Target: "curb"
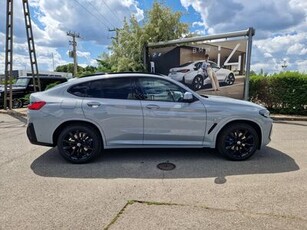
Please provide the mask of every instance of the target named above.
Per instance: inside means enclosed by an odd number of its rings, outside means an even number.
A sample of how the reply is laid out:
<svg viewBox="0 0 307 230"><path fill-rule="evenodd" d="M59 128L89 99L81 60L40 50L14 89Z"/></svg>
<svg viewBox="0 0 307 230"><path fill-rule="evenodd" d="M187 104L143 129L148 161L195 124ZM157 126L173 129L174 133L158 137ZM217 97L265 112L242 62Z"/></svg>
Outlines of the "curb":
<svg viewBox="0 0 307 230"><path fill-rule="evenodd" d="M277 115L271 114L270 118L271 117L274 121L307 121L307 116L292 116L288 115L290 116L284 115Z"/></svg>
<svg viewBox="0 0 307 230"><path fill-rule="evenodd" d="M17 111L11 110L0 110L0 114L6 114L14 116L22 117L26 118L27 116L27 114L26 113L22 113Z"/></svg>

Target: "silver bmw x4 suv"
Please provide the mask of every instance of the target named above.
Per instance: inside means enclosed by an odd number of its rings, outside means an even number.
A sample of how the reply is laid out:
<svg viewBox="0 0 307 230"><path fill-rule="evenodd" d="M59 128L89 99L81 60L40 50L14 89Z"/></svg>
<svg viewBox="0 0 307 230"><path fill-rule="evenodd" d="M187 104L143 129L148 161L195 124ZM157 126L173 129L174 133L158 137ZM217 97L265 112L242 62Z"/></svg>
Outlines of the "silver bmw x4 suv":
<svg viewBox="0 0 307 230"><path fill-rule="evenodd" d="M28 120L27 135L31 143L40 145L57 146L60 154L67 160L74 163L84 163L93 159L105 149L121 148L216 148L219 153L232 160L244 160L252 156L256 150L269 143L272 126L272 120L267 109L250 102L215 96L201 96L182 84L165 76L139 73L116 73L82 78L67 82L46 91L31 94L28 109Z"/></svg>

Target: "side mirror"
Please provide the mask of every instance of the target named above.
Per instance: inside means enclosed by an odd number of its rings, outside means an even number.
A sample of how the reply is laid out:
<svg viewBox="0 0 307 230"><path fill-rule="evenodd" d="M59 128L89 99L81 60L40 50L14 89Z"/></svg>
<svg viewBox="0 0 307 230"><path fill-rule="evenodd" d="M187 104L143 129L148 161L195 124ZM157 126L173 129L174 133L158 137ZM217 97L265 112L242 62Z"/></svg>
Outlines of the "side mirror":
<svg viewBox="0 0 307 230"><path fill-rule="evenodd" d="M185 91L183 100L187 102L192 102L193 100L193 94L190 92L186 92Z"/></svg>

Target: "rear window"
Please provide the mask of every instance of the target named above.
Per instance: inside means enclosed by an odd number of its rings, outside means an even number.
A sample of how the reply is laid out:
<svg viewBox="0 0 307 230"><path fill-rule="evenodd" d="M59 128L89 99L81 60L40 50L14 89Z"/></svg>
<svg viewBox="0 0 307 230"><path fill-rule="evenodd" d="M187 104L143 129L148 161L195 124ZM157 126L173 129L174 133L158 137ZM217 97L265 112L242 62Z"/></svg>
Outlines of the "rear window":
<svg viewBox="0 0 307 230"><path fill-rule="evenodd" d="M82 83L71 87L68 91L70 93L76 96L83 97L99 98L120 99L127 99L131 98L132 93L132 89L130 81L130 78L124 77L126 78L116 78L104 79L88 82Z"/></svg>
<svg viewBox="0 0 307 230"><path fill-rule="evenodd" d="M91 83L88 82L79 84L73 86L68 89L68 92L76 96L81 97L86 97L89 89L90 84Z"/></svg>

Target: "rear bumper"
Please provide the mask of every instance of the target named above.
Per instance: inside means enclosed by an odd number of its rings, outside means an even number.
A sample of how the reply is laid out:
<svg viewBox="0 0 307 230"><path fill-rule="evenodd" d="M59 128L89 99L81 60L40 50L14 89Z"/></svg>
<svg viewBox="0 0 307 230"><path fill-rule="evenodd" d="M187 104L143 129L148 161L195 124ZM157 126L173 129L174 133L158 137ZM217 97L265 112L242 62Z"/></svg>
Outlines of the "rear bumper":
<svg viewBox="0 0 307 230"><path fill-rule="evenodd" d="M38 142L37 139L33 123L29 123L26 131L27 135L27 136L29 140L32 144L46 146L52 147L55 145L48 143Z"/></svg>

